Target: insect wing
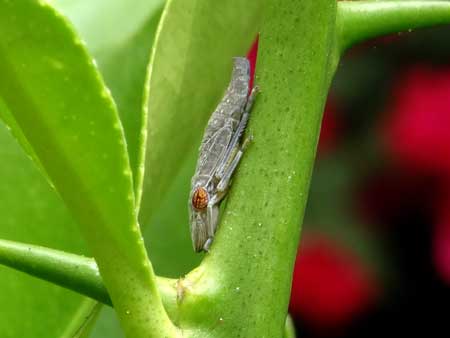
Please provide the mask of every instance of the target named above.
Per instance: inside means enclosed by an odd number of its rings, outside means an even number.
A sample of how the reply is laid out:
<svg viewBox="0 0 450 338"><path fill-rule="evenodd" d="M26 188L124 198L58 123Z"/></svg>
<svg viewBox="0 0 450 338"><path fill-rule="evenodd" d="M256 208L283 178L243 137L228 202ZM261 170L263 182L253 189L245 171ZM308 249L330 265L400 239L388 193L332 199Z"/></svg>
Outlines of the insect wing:
<svg viewBox="0 0 450 338"><path fill-rule="evenodd" d="M213 176L218 164L223 157L225 153L230 142L232 136L233 130L231 126L224 126L219 130L210 138L206 144L202 145L199 159L196 172L196 176L201 177L211 177Z"/></svg>
<svg viewBox="0 0 450 338"><path fill-rule="evenodd" d="M250 74L250 66L248 60L242 57L236 57L234 60L233 70L230 82L224 96L210 120L213 120L215 114L222 115L226 119L232 119L238 123L241 118L243 112L248 98Z"/></svg>

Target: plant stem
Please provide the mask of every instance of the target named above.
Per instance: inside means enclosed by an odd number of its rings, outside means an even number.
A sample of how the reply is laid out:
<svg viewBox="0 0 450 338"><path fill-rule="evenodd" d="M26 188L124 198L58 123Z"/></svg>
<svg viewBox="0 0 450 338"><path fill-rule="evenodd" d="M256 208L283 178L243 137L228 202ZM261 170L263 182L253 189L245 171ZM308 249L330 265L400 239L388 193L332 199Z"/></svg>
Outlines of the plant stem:
<svg viewBox="0 0 450 338"><path fill-rule="evenodd" d="M342 1L338 3L337 19L338 47L341 53L356 43L372 38L388 34L420 28L450 23L450 2L444 1Z"/></svg>
<svg viewBox="0 0 450 338"><path fill-rule="evenodd" d="M107 291L103 284L97 265L93 259L43 247L5 240L0 240L0 263L7 266L53 283L95 299L107 305L112 305Z"/></svg>
<svg viewBox="0 0 450 338"><path fill-rule="evenodd" d="M332 0L266 0L261 33L256 82L262 88L253 109L248 131L253 137L254 141L247 151L235 177L214 243L200 267L186 277L193 285L180 306L185 314L180 327L214 327L218 337L283 337L290 291L292 271L307 197L322 113L329 85L330 50L333 46L336 3Z"/></svg>
<svg viewBox="0 0 450 338"><path fill-rule="evenodd" d="M104 285L96 263L94 259L44 247L0 239L0 264L7 266L79 293L94 299L106 305L113 306L110 297ZM176 302L176 280L160 277L156 277L159 292L161 295L163 303L166 309L173 309L173 303Z"/></svg>

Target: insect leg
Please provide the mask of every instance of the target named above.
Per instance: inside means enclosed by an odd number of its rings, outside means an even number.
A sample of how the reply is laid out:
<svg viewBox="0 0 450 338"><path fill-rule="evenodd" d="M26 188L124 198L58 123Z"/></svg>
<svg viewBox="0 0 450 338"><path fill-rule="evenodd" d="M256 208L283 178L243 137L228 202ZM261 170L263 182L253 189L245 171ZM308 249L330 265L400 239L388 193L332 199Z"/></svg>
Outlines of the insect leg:
<svg viewBox="0 0 450 338"><path fill-rule="evenodd" d="M260 90L259 86L257 85L255 85L252 89L247 101L245 108L245 112L248 113L250 112L255 100L256 96Z"/></svg>
<svg viewBox="0 0 450 338"><path fill-rule="evenodd" d="M217 186L217 191L220 192L225 192L228 188L231 178L238 164L242 157L243 153L251 140L251 138L246 138L242 146L238 151L229 166L227 166L224 172L222 177Z"/></svg>
<svg viewBox="0 0 450 338"><path fill-rule="evenodd" d="M206 221L207 230L206 228L208 238L203 246L203 250L208 251L210 246L211 246L218 223L219 207L218 203L224 197L218 194L214 194L208 203L207 208L207 223Z"/></svg>
<svg viewBox="0 0 450 338"><path fill-rule="evenodd" d="M215 196L213 196L212 200L208 203L207 210L207 232L208 236L213 236L215 232L217 226L218 218L219 211L218 202L215 198Z"/></svg>
<svg viewBox="0 0 450 338"><path fill-rule="evenodd" d="M209 252L210 246L211 246L213 241L213 237L209 237L203 246L203 250L207 252Z"/></svg>
<svg viewBox="0 0 450 338"><path fill-rule="evenodd" d="M244 111L238 126L232 138L222 159L218 165L215 175L216 178L220 180L223 176L226 168L237 154L235 152L238 146L238 144L241 138L249 120L250 112L257 94L259 90L259 86L255 86L252 90L247 101Z"/></svg>

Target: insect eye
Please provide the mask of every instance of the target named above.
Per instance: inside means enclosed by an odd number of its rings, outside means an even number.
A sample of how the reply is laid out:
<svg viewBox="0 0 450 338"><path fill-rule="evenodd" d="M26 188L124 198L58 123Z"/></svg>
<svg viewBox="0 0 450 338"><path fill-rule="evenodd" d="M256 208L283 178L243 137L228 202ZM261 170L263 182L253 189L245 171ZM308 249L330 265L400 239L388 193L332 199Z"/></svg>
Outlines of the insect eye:
<svg viewBox="0 0 450 338"><path fill-rule="evenodd" d="M198 187L195 191L192 197L192 206L197 210L203 210L207 207L208 201L208 194L206 190L202 187Z"/></svg>

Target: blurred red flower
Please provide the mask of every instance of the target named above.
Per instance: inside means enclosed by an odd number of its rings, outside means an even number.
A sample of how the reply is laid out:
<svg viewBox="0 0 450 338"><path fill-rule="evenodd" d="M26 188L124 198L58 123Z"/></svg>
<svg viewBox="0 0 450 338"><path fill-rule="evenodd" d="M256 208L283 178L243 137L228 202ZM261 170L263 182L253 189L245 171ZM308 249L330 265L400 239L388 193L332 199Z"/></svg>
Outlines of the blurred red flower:
<svg viewBox="0 0 450 338"><path fill-rule="evenodd" d="M290 311L294 318L300 318L315 328L323 330L340 327L346 324L372 304L377 293L376 283L372 275L351 251L336 242L321 235L307 235L303 237L301 247L295 265L290 304Z"/></svg>
<svg viewBox="0 0 450 338"><path fill-rule="evenodd" d="M338 140L341 129L341 122L338 118L336 112L336 103L333 98L329 96L327 100L322 121L319 142L317 151L319 155L325 154L335 149L336 144Z"/></svg>
<svg viewBox="0 0 450 338"><path fill-rule="evenodd" d="M417 177L432 175L440 181L440 185L431 190L438 198L444 192L450 177L450 68L433 68L429 66L414 66L399 78L393 90L393 98L383 128L383 134L385 143L394 160L403 167L403 171L411 172L418 171ZM435 267L442 278L450 284L450 200L448 198L437 214L433 237L433 255ZM420 207L425 206L427 201L435 201L424 193L410 194L405 194L408 199L418 197ZM449 188L446 193L450 194Z"/></svg>
<svg viewBox="0 0 450 338"><path fill-rule="evenodd" d="M356 192L356 208L361 215L364 221L370 224L376 222L377 228L387 230L389 225L396 224L399 220L411 217L416 217L419 212L422 215L427 216L434 211L434 204L437 198L439 183L436 178L395 166L383 166L366 177Z"/></svg>
<svg viewBox="0 0 450 338"><path fill-rule="evenodd" d="M440 68L436 69L429 66L416 66L410 69L397 80L392 91L393 96L383 128L384 141L395 161L410 169L415 169L436 175L450 177L450 68Z"/></svg>
<svg viewBox="0 0 450 338"><path fill-rule="evenodd" d="M447 198L441 207L437 215L437 222L434 230L433 245L433 251L434 263L437 270L441 278L450 285L450 198Z"/></svg>

